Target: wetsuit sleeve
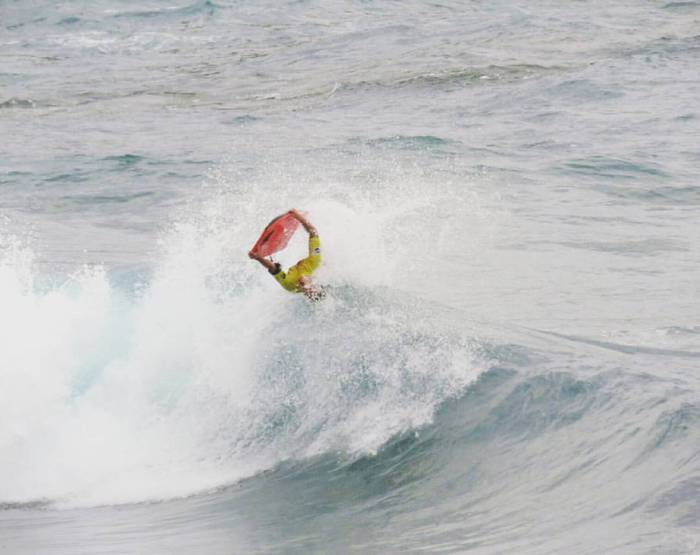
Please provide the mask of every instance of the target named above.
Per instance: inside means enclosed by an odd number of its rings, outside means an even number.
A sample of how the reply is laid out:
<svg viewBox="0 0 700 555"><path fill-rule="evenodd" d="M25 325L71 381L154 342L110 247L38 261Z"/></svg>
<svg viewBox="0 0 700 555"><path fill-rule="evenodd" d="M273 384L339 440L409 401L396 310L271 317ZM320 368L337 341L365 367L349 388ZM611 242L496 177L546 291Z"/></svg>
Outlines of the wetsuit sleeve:
<svg viewBox="0 0 700 555"><path fill-rule="evenodd" d="M309 236L309 257L316 256L320 259L321 253L320 238L317 234L316 236Z"/></svg>
<svg viewBox="0 0 700 555"><path fill-rule="evenodd" d="M321 251L320 238L317 236L309 237L309 256L296 264L294 268L298 271L299 275L310 275L320 266L322 261L321 256Z"/></svg>

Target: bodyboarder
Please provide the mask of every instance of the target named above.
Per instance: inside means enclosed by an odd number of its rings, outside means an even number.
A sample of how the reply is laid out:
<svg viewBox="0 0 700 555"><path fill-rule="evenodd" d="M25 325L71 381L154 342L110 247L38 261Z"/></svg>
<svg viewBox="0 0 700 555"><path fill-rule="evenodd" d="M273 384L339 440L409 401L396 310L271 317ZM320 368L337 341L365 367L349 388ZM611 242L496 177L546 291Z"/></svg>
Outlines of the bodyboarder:
<svg viewBox="0 0 700 555"><path fill-rule="evenodd" d="M323 299L325 295L324 289L313 281L312 274L321 264L321 253L320 240L316 228L297 210L293 209L288 212L301 224L309 235L308 250L308 256L301 260L284 272L280 264L257 254L254 250L249 251L248 256L262 264L283 288L291 292L302 293L308 298L315 301Z"/></svg>

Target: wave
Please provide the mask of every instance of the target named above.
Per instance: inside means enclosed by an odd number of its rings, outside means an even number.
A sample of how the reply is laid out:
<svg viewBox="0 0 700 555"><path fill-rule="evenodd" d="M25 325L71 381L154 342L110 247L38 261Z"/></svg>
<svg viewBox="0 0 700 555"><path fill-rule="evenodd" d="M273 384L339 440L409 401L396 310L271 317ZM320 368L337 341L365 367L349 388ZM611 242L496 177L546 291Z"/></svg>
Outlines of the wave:
<svg viewBox="0 0 700 555"><path fill-rule="evenodd" d="M697 408L683 404L671 411L659 411L658 421L639 423L636 410L649 401L648 392L660 383L632 373L598 373L584 379L563 371L538 373L496 364L458 397L442 403L432 423L394 436L376 455L350 459L329 454L313 459L284 462L271 473L244 482L240 487L212 494L203 504L228 502L227 507L235 512L244 509L254 522L271 522L256 539L272 546L277 535L300 550L341 549L338 538L355 538L357 548L398 552L428 546L450 546L450 550L501 551L516 542L521 552L555 551L561 534L584 538L579 544L580 552L595 553L601 538L589 534L616 514L636 536L627 546L634 552L669 544L661 518L672 506L680 526L696 522L692 499L698 483L693 477L679 483L671 477L688 465L688 455L694 453L692 424L697 418ZM533 501L548 518L525 524L522 517ZM645 440L658 434L678 443L672 457L662 443L651 446ZM654 479L662 460L668 465L667 480ZM575 504L578 518L572 520L561 512ZM292 517L299 506L305 507L303 525ZM624 464L642 454L633 468ZM354 515L349 525L344 514ZM548 533L553 523L558 534ZM669 428L676 437L667 438ZM391 521L390 531L382 524Z"/></svg>
<svg viewBox="0 0 700 555"><path fill-rule="evenodd" d="M35 108L38 104L33 100L31 99L15 98L14 97L0 103L0 109L8 109L23 108L28 109Z"/></svg>
<svg viewBox="0 0 700 555"><path fill-rule="evenodd" d="M68 539L93 551L112 549L168 552L163 540L199 543L204 535L209 551L234 545L241 551L344 551L349 540L355 550L397 552L439 547L454 551L542 553L576 542L580 553L595 553L611 542L600 535L616 525L625 551L641 552L684 545L668 532L693 533L698 469L697 395L692 370L697 360L696 328L679 322L647 337L630 334L597 338L571 332L471 322L451 290L430 301L431 277L459 238L472 237L472 265L486 242L483 221L493 222L494 212L462 181L455 184L396 165L386 151L449 147L435 136L409 136L367 145L369 153L382 149L380 163L363 157L350 178L333 174L338 167L319 156L295 169L282 158L277 167L254 160L258 172L238 166L213 168L213 181L202 188L203 201L187 203L163 232L147 273L85 266L66 276L41 273L34 250L2 233L0 271L0 366L2 370L0 450L0 472L13 479L0 482L0 505L6 517L3 537L10 547L27 545L25 528L12 526L13 519L44 529L53 549ZM329 287L329 298L317 306L285 293L243 255L270 217L291 206L307 207L321 233L328 262L319 276ZM132 169L152 161L125 155L100 161ZM303 252L303 237L294 236L290 250ZM657 245L634 243L640 253ZM608 252L594 240L587 248ZM116 527L130 533L108 535Z"/></svg>
<svg viewBox="0 0 700 555"><path fill-rule="evenodd" d="M447 399L457 396L486 368L479 342L449 325L431 305L382 284L396 260L377 258L373 270L321 275L329 285L330 296L320 307L275 289L268 276L241 257L259 220L253 205L244 210L240 190L227 201L215 201L190 218L183 218L162 236L159 256L148 279L137 273L112 273L101 267L82 267L66 278L40 274L33 251L5 234L0 259L0 366L5 386L0 394L4 417L0 426L0 451L14 455L3 459L0 472L15 479L0 485L0 501L7 506L59 505L65 506L127 503L186 496L230 484L290 460L303 460L328 453L374 454L392 437L430 423L437 407ZM331 247L328 258L364 259L363 245L374 244L377 252L385 240L370 216L327 200L309 206ZM357 247L343 247L342 229L361 229ZM254 194L266 203L275 194ZM291 246L302 252L301 237Z"/></svg>
<svg viewBox="0 0 700 555"><path fill-rule="evenodd" d="M396 432L374 452L356 452L346 449L320 449L315 455L282 457L266 471L180 501L90 509L91 537L85 538L80 517L54 523L38 502L4 506L31 512L48 527L61 527L56 542L66 537L94 548L110 545L108 535L93 534L106 522L111 530L117 522L129 527L130 534L119 536L120 549L151 544L153 552L168 551L163 538L181 537L187 542L205 532L209 549L231 545L248 552L338 550L349 548L379 552L402 552L432 546L457 551L500 552L515 544L523 554L556 551L563 538L575 538L580 553L595 553L610 540L595 531L606 525L625 526L615 534L625 551L644 552L673 547L680 552L691 552L693 526L697 526L696 497L697 427L698 407L690 390L680 397L675 382L629 371L599 371L584 377L578 372L532 368L539 356L519 345L482 344L483 351L501 356L458 394L442 399L426 422ZM296 427L292 414L280 414L277 422L265 416L269 438L282 438L281 429ZM266 386L281 393L294 381L299 392L305 383L289 373L283 388L271 381ZM667 518L670 513L678 527L670 539ZM675 389L676 396L667 407L663 392ZM538 520L525 517L536 502ZM249 434L258 447L261 428ZM393 418L396 406L381 415ZM372 389L362 378L359 389ZM355 390L351 398L368 398ZM158 522L157 535L151 531L153 522ZM309 444L296 438L300 449ZM254 523L255 535L245 532ZM568 510L575 507L577 519Z"/></svg>
<svg viewBox="0 0 700 555"><path fill-rule="evenodd" d="M158 10L147 10L124 12L118 13L113 16L115 18L139 18L180 17L188 17L204 15L205 16L213 16L222 7L209 0L203 0L184 7L170 7Z"/></svg>
<svg viewBox="0 0 700 555"><path fill-rule="evenodd" d="M498 83L508 83L522 80L542 78L553 73L571 72L571 68L560 66L543 66L532 64L513 64L511 65L491 65L483 67L463 68L451 68L434 71L408 72L397 72L358 79L350 79L344 78L331 82L326 81L322 86L315 84L310 89L308 84L303 84L293 88L262 95L258 94L246 97L247 100L307 101L326 100L336 95L355 94L370 91L400 90L408 88L417 90L428 89L445 90Z"/></svg>

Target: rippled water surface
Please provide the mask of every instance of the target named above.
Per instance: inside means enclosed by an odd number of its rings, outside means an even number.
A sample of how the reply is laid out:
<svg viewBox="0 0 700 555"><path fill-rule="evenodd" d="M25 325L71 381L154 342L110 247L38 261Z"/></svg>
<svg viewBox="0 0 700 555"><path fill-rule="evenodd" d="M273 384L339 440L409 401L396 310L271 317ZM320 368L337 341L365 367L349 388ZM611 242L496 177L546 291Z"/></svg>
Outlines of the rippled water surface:
<svg viewBox="0 0 700 555"><path fill-rule="evenodd" d="M700 541L700 2L332 2L0 1L0 439L0 553L403 553L697 553ZM328 299L316 306L285 292L245 255L266 221L293 206L306 210L321 234ZM306 248L298 235L280 260L292 264Z"/></svg>

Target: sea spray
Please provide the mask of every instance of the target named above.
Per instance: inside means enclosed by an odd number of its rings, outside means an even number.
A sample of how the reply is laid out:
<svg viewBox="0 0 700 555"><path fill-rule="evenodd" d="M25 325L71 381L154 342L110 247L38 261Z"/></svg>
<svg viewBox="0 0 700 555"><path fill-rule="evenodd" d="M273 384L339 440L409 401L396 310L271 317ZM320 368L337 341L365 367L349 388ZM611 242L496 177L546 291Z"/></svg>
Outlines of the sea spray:
<svg viewBox="0 0 700 555"><path fill-rule="evenodd" d="M267 205L238 212L242 200L222 192L187 211L161 236L158 255L148 280L139 287L113 281L102 267L87 267L47 288L37 288L37 274L30 262L31 250L19 248L3 261L4 294L13 310L4 314L3 327L14 330L3 337L16 348L1 351L15 408L3 423L4 453L12 453L1 470L14 478L4 483L0 499L12 503L46 502L64 505L109 504L179 497L230 484L290 459L302 459L330 452L374 453L395 434L427 424L439 403L459 393L484 370L475 341L442 324L429 305L387 287L395 283L397 259L387 255L385 234L396 222L397 206L358 206L329 197L320 200L300 198L296 189L280 189L291 193L288 199L263 195ZM329 298L319 305L311 305L302 297L286 293L243 255L261 223L277 211L296 205L304 207L321 232L327 264L317 277L329 285ZM296 236L289 250L304 253L303 236ZM285 263L294 263L294 255L287 253Z"/></svg>

